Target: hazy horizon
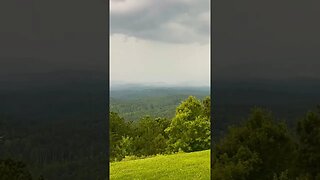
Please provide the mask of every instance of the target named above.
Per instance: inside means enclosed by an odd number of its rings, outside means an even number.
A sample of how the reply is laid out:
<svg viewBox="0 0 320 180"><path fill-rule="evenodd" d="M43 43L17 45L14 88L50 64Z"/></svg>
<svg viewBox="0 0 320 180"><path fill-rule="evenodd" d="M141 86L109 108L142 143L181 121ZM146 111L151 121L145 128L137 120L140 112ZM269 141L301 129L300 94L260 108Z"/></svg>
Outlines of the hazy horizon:
<svg viewBox="0 0 320 180"><path fill-rule="evenodd" d="M165 87L184 87L189 88L187 87L194 88L203 88L205 87L210 88L210 84L204 83L200 84L202 83L183 82L175 83L157 82L135 82L117 81L110 81L110 88L112 89L122 87L141 87L139 86L152 87L158 88Z"/></svg>

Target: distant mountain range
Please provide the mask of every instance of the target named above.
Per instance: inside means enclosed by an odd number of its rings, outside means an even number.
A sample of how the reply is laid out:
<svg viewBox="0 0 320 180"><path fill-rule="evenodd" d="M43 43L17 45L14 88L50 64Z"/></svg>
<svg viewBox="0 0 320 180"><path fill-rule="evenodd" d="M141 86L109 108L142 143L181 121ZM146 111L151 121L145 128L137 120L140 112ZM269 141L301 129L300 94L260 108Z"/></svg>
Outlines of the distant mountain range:
<svg viewBox="0 0 320 180"><path fill-rule="evenodd" d="M135 121L145 116L149 115L153 117L162 117L171 118L174 116L176 107L184 100L190 96L195 96L201 100L206 96L210 96L210 87L197 87L175 86L156 86L146 85L128 84L111 89L110 94L110 111L118 112L119 114L127 120L131 120Z"/></svg>
<svg viewBox="0 0 320 180"><path fill-rule="evenodd" d="M146 88L155 87L159 88L164 87L182 87L199 88L197 87L206 88L210 88L210 85L205 83L193 82L184 82L174 83L158 82L154 82L136 83L120 81L110 81L110 86L111 90L123 89L132 88L142 88L142 87Z"/></svg>

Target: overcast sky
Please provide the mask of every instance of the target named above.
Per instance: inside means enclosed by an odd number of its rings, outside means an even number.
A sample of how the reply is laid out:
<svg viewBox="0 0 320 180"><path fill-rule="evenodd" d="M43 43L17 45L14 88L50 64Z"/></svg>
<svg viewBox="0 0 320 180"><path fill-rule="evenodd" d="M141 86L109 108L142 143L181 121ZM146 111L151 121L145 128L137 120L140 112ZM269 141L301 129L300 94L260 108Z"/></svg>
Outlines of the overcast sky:
<svg viewBox="0 0 320 180"><path fill-rule="evenodd" d="M213 59L212 63L213 67L212 71L214 80L223 80L227 79L232 81L256 79L268 79L275 80L300 77L307 78L319 78L320 56L320 23L318 23L320 14L318 7L320 6L320 1L281 0L256 1L250 0L218 0L214 2L213 21L213 47L212 55Z"/></svg>
<svg viewBox="0 0 320 180"><path fill-rule="evenodd" d="M210 79L210 0L141 0L137 1L131 0L110 0L110 74L111 82L142 83L162 83L177 84L186 83L196 85L210 85Z"/></svg>

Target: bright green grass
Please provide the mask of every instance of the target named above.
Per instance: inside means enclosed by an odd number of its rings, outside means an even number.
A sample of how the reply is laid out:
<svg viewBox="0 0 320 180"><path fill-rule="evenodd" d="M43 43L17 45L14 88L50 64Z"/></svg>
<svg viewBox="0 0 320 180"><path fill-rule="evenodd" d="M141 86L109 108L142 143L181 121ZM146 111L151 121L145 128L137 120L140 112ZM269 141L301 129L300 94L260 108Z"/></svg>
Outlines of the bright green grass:
<svg viewBox="0 0 320 180"><path fill-rule="evenodd" d="M205 151L196 152L188 153L181 153L170 155L162 155L144 159L132 160L127 161L115 162L110 164L110 180L148 180L150 179L159 180L210 180L210 149Z"/></svg>

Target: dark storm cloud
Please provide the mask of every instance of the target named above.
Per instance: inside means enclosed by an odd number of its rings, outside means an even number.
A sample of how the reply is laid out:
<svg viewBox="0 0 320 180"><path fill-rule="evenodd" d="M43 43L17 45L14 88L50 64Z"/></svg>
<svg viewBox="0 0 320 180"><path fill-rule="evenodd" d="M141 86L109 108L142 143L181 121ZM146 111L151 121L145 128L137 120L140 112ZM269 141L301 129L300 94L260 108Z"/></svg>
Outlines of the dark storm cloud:
<svg viewBox="0 0 320 180"><path fill-rule="evenodd" d="M155 1L142 0L138 2L130 0L125 0L121 1L117 0L112 0L111 3L110 29L112 34L117 33L133 36L145 39L177 43L191 43L195 42L204 43L208 43L210 31L210 26L209 22L210 16L210 1L206 0L193 1L189 0L153 0Z"/></svg>

